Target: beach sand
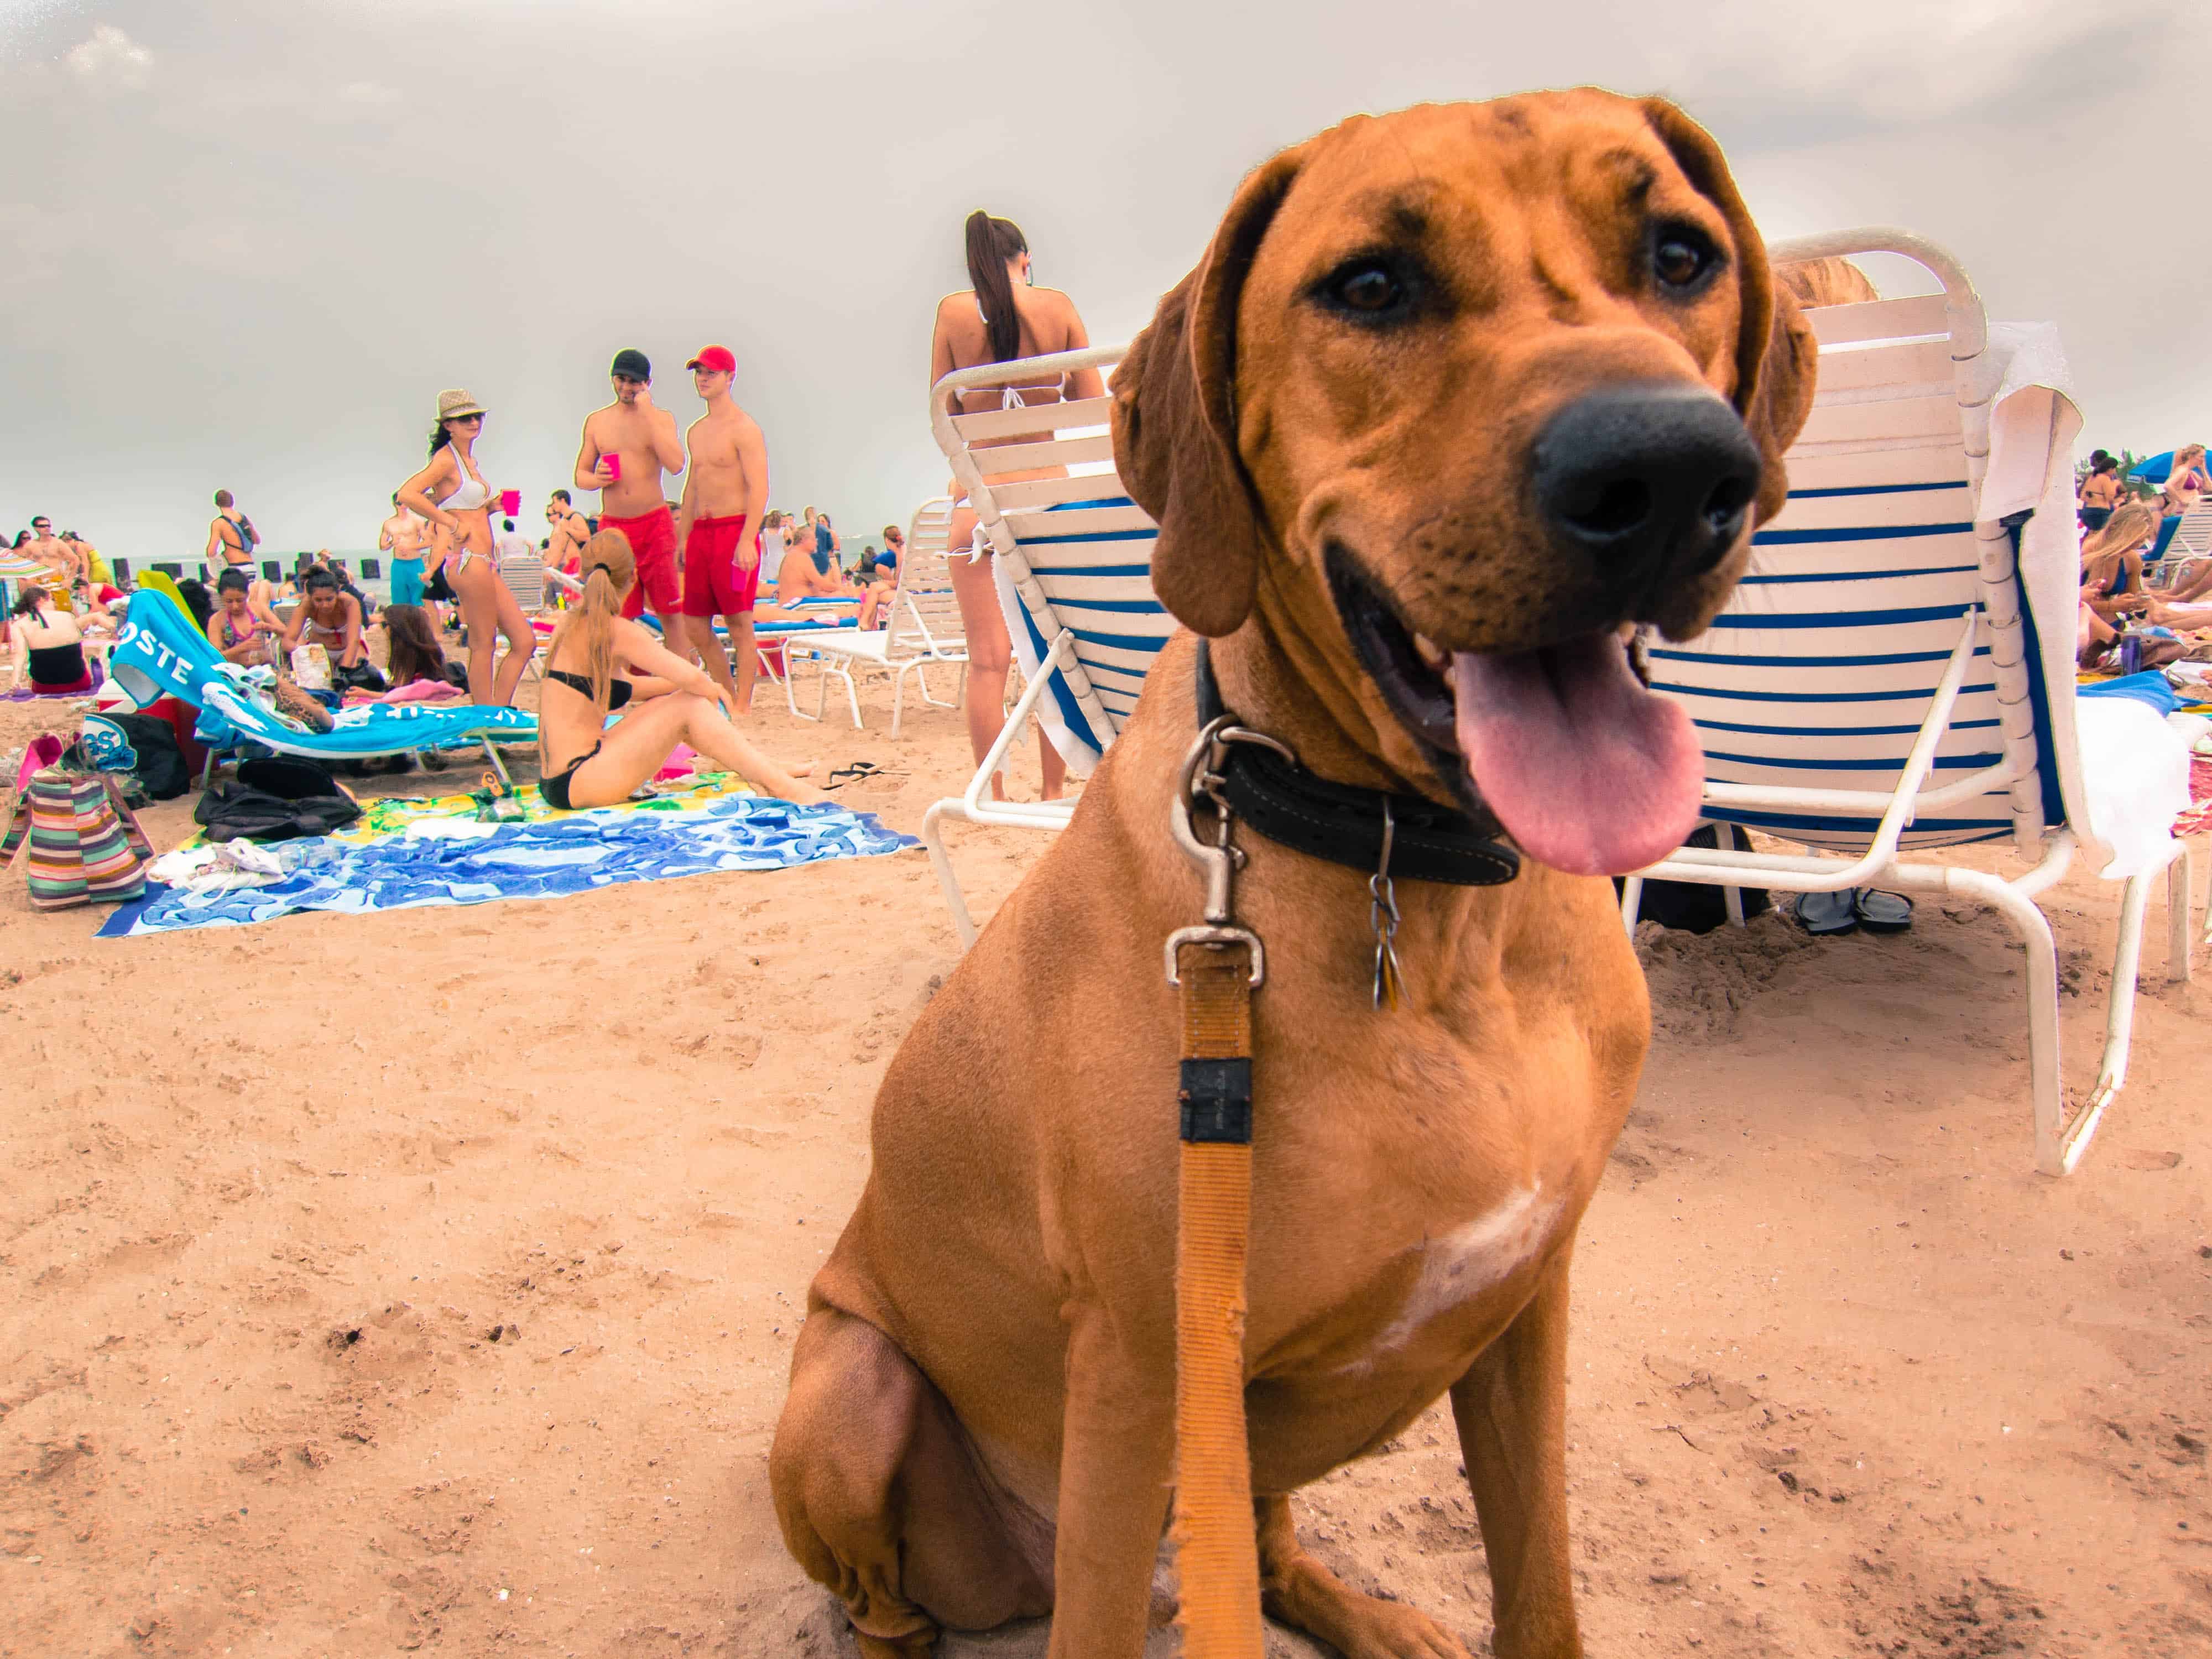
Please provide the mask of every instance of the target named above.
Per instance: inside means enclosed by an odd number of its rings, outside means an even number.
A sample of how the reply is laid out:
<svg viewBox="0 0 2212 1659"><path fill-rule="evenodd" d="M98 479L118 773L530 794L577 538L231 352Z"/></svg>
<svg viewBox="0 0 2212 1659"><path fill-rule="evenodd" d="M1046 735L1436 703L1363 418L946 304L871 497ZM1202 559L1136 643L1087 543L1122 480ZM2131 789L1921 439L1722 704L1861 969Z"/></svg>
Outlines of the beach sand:
<svg viewBox="0 0 2212 1659"><path fill-rule="evenodd" d="M865 1176L871 1097L901 1036L956 962L955 935L919 854L623 887L563 901L286 919L251 928L95 942L100 910L32 914L19 871L0 882L0 1656L850 1654L842 1622L781 1548L764 1468L807 1286ZM2170 987L2152 944L2129 1085L2078 1176L2057 1182L2031 1173L2020 954L1994 916L1924 899L1911 935L1812 943L1780 920L1647 947L1659 1027L1638 1106L1581 1235L1575 1285L1568 1455L1576 1577L1593 1655L2180 1656L2212 1650L2212 1225L2207 1218L2208 981ZM1423 1607L1486 1650L1489 1586L1448 1415L1431 1410L1400 1441L1296 1500L1308 1542L1339 1573ZM927 709L895 741L879 689L864 733L796 722L766 697L754 728L778 755L889 768L845 798L909 831L968 768L957 715ZM2116 890L2078 872L2048 896L2063 952L2067 1079L2085 1089L2098 1052ZM967 830L955 853L981 905L1008 891L1046 843L1028 832ZM1042 1654L1035 1626L945 1642L948 1656ZM146 815L163 847L189 832L189 797ZM0 748L47 717L2 705ZM1271 1653L1322 1651L1276 1631Z"/></svg>

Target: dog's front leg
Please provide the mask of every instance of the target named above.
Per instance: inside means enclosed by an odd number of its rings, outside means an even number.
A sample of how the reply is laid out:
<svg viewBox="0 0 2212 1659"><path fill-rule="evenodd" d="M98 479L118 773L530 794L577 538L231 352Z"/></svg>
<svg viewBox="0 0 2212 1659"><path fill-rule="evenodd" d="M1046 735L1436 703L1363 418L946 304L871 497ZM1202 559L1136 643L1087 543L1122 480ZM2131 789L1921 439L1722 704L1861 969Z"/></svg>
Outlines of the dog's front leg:
<svg viewBox="0 0 2212 1659"><path fill-rule="evenodd" d="M1134 1353L1104 1310L1085 1307L1073 1311L1066 1373L1066 1396L1054 1553L1054 1604L1048 1659L1136 1659L1145 1645L1152 1577L1172 1480L1174 1423L1172 1334L1149 1361Z"/></svg>
<svg viewBox="0 0 2212 1659"><path fill-rule="evenodd" d="M1493 1589L1494 1650L1499 1659L1577 1659L1583 1651L1573 1605L1569 1560L1564 1462L1565 1377L1568 1320L1568 1258L1565 1251L1552 1264L1529 1303L1451 1389L1451 1401L1490 1567Z"/></svg>

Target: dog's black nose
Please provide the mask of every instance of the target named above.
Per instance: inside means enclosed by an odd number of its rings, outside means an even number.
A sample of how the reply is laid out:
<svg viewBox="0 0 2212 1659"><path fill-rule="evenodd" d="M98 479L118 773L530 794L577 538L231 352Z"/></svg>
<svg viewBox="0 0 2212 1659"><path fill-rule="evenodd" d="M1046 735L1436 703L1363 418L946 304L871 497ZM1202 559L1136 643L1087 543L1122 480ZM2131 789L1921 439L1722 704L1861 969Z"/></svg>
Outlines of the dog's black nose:
<svg viewBox="0 0 2212 1659"><path fill-rule="evenodd" d="M1587 551L1606 574L1628 580L1702 574L1733 547L1759 485L1763 458L1733 408L1709 392L1676 385L1613 388L1583 396L1555 414L1538 435L1533 452L1534 496L1554 535L1567 546Z"/></svg>

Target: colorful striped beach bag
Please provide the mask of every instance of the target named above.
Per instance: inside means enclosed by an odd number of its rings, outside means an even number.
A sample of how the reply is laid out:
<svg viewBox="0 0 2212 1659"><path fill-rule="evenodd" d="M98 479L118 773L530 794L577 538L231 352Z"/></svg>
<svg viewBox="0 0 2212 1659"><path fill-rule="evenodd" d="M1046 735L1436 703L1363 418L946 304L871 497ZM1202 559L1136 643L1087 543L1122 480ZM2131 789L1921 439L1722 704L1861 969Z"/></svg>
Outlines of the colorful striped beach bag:
<svg viewBox="0 0 2212 1659"><path fill-rule="evenodd" d="M8 866L27 846L29 895L34 908L60 909L98 900L123 901L142 897L145 888L144 866L155 854L112 776L84 774L50 763L33 772L19 788L9 826L0 842L0 868Z"/></svg>

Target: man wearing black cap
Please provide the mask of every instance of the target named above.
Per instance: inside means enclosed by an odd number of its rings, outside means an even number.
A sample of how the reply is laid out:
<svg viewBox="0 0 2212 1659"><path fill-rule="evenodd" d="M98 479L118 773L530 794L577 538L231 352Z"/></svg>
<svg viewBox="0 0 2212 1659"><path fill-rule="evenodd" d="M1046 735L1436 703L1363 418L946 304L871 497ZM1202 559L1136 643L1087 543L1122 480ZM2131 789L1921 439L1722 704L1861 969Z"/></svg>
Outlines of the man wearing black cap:
<svg viewBox="0 0 2212 1659"><path fill-rule="evenodd" d="M654 406L650 393L651 367L643 352L626 348L616 354L610 369L616 401L587 416L574 476L578 488L601 491L600 528L623 531L635 555L637 579L624 602L624 615L635 618L648 607L661 626L668 647L682 655L685 649L673 519L664 496L663 474L682 472L685 457L674 416Z"/></svg>

